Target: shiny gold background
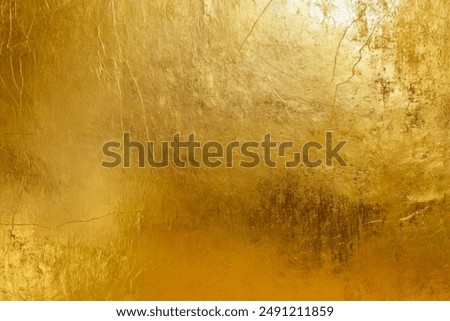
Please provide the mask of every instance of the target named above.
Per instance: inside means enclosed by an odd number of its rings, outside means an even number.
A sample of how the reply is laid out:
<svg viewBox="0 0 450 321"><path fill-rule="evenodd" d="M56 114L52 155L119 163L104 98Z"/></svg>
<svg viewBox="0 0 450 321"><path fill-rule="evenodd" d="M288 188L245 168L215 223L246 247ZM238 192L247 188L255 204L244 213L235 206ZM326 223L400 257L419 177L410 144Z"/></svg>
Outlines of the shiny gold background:
<svg viewBox="0 0 450 321"><path fill-rule="evenodd" d="M351 1L289 0L257 1L174 0L1 0L0 5L0 299L7 300L38 300L269 299L362 299L450 299L449 140L450 4L447 0ZM169 139L175 132L195 132L200 140L260 139L269 130L276 140L293 139L298 145L308 140L323 140L324 131L332 129L338 139L349 140L343 151L349 166L317 169L271 169L261 166L255 169L101 169L101 145L129 130L140 141Z"/></svg>

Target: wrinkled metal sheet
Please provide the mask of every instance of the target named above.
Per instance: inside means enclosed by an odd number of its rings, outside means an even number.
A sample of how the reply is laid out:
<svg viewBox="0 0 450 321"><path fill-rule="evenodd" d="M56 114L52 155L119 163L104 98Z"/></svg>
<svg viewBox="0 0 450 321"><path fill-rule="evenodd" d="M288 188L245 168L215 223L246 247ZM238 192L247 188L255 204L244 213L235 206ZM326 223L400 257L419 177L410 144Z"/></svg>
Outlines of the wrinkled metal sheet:
<svg viewBox="0 0 450 321"><path fill-rule="evenodd" d="M319 1L315 0L223 1L178 1L54 0L30 1L0 1L0 191L0 300L216 299L269 300L353 299L429 300L449 299L449 125L449 60L450 4L445 0L403 1ZM101 168L103 143L121 138L124 132L131 132L136 140L163 141L178 132L185 136L193 132L203 141L259 140L268 131L279 141L323 141L326 130L347 141L343 151L348 167L292 168L223 168Z"/></svg>

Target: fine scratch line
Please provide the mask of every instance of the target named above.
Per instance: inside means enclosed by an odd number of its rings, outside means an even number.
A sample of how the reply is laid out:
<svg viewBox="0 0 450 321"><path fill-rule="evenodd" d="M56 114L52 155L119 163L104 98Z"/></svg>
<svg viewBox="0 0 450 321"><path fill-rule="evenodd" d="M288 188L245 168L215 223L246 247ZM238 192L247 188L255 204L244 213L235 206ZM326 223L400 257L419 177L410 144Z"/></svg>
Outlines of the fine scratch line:
<svg viewBox="0 0 450 321"><path fill-rule="evenodd" d="M238 54L240 53L243 47L249 38L258 22L262 16L266 11L270 5L273 1L274 0L269 0L268 2L257 18L254 22L252 26L244 40L240 46L239 51L238 49Z"/></svg>
<svg viewBox="0 0 450 321"><path fill-rule="evenodd" d="M329 119L329 126L330 128L334 117L334 116L337 100L337 95L339 87L348 83L355 77L356 73L356 68L361 61L362 59L362 52L364 48L368 46L376 30L384 19L388 16L396 4L394 3L387 11L378 21L373 28L367 39L358 51L358 57L357 61L353 64L352 69L352 74L345 81L338 83L335 87L332 107Z"/></svg>
<svg viewBox="0 0 450 321"><path fill-rule="evenodd" d="M110 216L113 216L121 214L125 214L142 213L143 211L144 210L140 211L116 211L105 214L101 216L95 217L90 218L85 220L75 220L69 221L56 225L46 225L35 223L19 223L15 222L14 225L16 227L35 227L51 229L55 229L64 227L68 225L82 223L87 223L103 219ZM0 222L0 226L11 226L11 223L8 223Z"/></svg>

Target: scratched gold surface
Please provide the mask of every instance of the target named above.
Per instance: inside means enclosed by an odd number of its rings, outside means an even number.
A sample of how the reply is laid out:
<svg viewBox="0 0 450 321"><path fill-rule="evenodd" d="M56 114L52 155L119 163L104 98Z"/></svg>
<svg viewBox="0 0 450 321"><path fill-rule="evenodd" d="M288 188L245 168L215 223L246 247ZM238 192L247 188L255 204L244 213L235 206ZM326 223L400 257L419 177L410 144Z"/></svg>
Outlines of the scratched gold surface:
<svg viewBox="0 0 450 321"><path fill-rule="evenodd" d="M450 300L449 138L450 4L447 0L359 0L337 1L301 0L240 1L110 0L0 0L0 300L300 300ZM163 140L178 132L186 135L194 131L200 140L259 139L269 131L277 141L292 139L297 145L308 140L322 140L326 129L348 142L343 152L349 167L272 169L262 166L253 169L101 168L101 145L130 131L136 140Z"/></svg>

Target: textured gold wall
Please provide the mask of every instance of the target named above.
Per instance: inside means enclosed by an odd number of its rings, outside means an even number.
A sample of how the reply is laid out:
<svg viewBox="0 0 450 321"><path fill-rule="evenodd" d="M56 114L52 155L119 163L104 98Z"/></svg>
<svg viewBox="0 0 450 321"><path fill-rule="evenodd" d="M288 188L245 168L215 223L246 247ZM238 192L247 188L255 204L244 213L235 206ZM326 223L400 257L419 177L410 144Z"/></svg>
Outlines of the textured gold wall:
<svg viewBox="0 0 450 321"><path fill-rule="evenodd" d="M369 0L328 1L310 0L231 1L207 0L0 0L0 300L242 299L359 299L450 299L449 137L450 121L449 84L450 1L444 0ZM327 129L348 142L343 152L349 167L272 169L262 166L253 169L101 168L103 142L120 139L123 132L132 132L134 139L162 141L177 132L220 141L259 139L269 131L278 140L322 140Z"/></svg>

